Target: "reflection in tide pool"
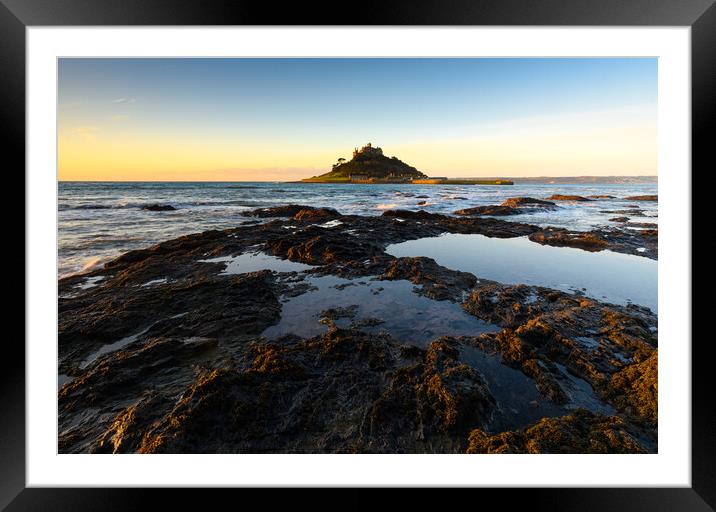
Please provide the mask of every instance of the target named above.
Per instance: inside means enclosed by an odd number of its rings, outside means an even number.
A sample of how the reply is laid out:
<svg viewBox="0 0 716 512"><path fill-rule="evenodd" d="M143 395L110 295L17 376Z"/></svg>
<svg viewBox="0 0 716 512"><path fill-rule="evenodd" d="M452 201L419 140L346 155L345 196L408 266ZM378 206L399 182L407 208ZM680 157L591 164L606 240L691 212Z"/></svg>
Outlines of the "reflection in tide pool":
<svg viewBox="0 0 716 512"><path fill-rule="evenodd" d="M599 400L590 385L585 381L573 376L562 365L557 365L562 373L557 377L559 385L569 398L569 402L561 406L543 397L535 385L535 381L520 371L503 364L499 355L487 353L470 345L461 347L461 360L478 371L486 381L493 395L496 399L500 410L494 415L485 430L492 432L499 432L516 428L521 428L534 423L545 417L555 417L567 414L576 408L582 407L601 414L610 415L615 413L613 407Z"/></svg>
<svg viewBox="0 0 716 512"><path fill-rule="evenodd" d="M313 268L313 266L280 258L260 252L246 253L235 256L220 257L198 261L205 263L226 263L226 268L219 274L224 275L248 273L267 269L278 272L304 271Z"/></svg>
<svg viewBox="0 0 716 512"><path fill-rule="evenodd" d="M387 253L397 257L430 257L442 266L471 273L478 277L509 284L523 284L543 286L566 291L581 291L587 296L608 302L624 305L629 302L647 307L657 313L657 261L639 256L621 254L610 251L588 252L580 249L546 246L532 242L525 237L505 239L486 237L482 235L446 234L441 236L414 240L388 246Z"/></svg>
<svg viewBox="0 0 716 512"><path fill-rule="evenodd" d="M281 322L264 330L263 336L272 339L285 334L293 334L307 338L323 333L329 327L319 322L322 311L334 308L345 308L356 305L354 318L340 318L335 321L336 325L347 328L353 321L365 332L376 332L385 331L399 341L425 347L438 336L476 336L483 332L497 332L498 328L466 313L458 304L450 301L435 301L412 292L415 285L407 281L382 281L367 279L351 280L330 276L318 277L307 277L306 282L312 286L312 290L286 301L282 306ZM381 323L371 322L378 319Z"/></svg>

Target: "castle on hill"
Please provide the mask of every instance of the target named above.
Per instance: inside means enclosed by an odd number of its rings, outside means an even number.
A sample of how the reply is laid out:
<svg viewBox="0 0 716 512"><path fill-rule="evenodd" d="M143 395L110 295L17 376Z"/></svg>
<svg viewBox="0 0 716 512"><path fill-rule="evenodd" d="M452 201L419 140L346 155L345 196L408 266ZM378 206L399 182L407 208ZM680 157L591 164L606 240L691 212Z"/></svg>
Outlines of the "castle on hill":
<svg viewBox="0 0 716 512"><path fill-rule="evenodd" d="M383 154L382 148L378 147L373 147L369 141L366 145L361 148L354 148L353 155L353 159L359 155L372 156L382 156Z"/></svg>
<svg viewBox="0 0 716 512"><path fill-rule="evenodd" d="M405 184L410 183L422 185L433 184L459 184L463 185L472 184L498 185L505 184L512 184L510 180L450 179L443 177L429 177L414 167L402 161L395 156L389 157L384 155L382 148L373 146L370 142L360 148L354 148L352 160L348 161L341 157L333 164L329 172L300 181L308 183L342 183L375 184L386 183Z"/></svg>

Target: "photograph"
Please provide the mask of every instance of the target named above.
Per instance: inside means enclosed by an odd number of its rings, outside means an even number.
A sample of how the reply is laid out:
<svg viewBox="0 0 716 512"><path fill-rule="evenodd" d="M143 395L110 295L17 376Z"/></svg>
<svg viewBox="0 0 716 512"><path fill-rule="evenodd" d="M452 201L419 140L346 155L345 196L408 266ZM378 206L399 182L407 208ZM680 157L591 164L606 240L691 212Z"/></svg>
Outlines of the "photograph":
<svg viewBox="0 0 716 512"><path fill-rule="evenodd" d="M702 169L711 168L716 0L654 1L647 7L634 0L575 0L547 5L519 0L458 1L449 5L401 0L318 12L301 5L284 8L235 0L158 2L152 1L0 0L0 61L4 76L0 105L6 126L7 193L24 195L24 293L24 343L9 342L2 387L4 418L0 423L0 510L126 510L159 493L169 506L186 507L216 490L234 495L268 490L269 499L320 508L331 505L323 490L341 491L343 508L362 509L375 503L372 489L404 488L424 508L424 490L455 489L533 510L714 511L714 454L709 343L697 330L704 302L693 300L694 204L707 204ZM21 274L8 266L8 290Z"/></svg>
<svg viewBox="0 0 716 512"><path fill-rule="evenodd" d="M660 59L654 56L560 57L61 57L56 58L57 454L621 454L659 454L659 277Z"/></svg>

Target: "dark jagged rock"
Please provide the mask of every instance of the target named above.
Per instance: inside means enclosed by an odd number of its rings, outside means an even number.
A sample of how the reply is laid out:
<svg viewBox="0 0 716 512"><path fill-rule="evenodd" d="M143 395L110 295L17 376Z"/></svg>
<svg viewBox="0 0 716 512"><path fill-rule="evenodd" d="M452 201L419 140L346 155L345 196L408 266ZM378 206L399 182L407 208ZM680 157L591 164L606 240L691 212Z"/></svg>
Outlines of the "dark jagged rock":
<svg viewBox="0 0 716 512"><path fill-rule="evenodd" d="M538 231L542 228L528 224L508 221L500 219L485 217L445 217L441 219L437 219L437 225L443 232L469 234L481 234L487 236L499 238L509 238L528 235Z"/></svg>
<svg viewBox="0 0 716 512"><path fill-rule="evenodd" d="M116 207L111 205L95 204L86 204L84 205L79 205L72 208L77 209L88 209L92 210L97 209L111 209Z"/></svg>
<svg viewBox="0 0 716 512"><path fill-rule="evenodd" d="M294 220L302 220L306 221L325 220L334 219L341 216L337 210L330 208L311 208L309 209L303 209L299 211L293 216Z"/></svg>
<svg viewBox="0 0 716 512"><path fill-rule="evenodd" d="M445 216L438 214L431 213L424 210L413 211L409 210L402 210L387 210L383 212L382 216L387 217L392 217L406 219L438 219L445 218Z"/></svg>
<svg viewBox="0 0 716 512"><path fill-rule="evenodd" d="M473 287L476 283L476 277L469 273L447 269L439 265L432 259L424 257L411 258L405 257L391 261L384 273L378 278L388 280L408 280L417 285L421 285L416 292L435 300L456 300L466 291Z"/></svg>
<svg viewBox="0 0 716 512"><path fill-rule="evenodd" d="M481 206L463 209L453 212L457 215L486 215L501 216L514 215L532 211L537 211L550 210L555 208L556 204L552 202L529 197L517 197L513 198L509 198L499 205Z"/></svg>
<svg viewBox="0 0 716 512"><path fill-rule="evenodd" d="M592 199L577 195L567 195L555 194L547 198L547 200L558 201L567 201L582 202L591 201Z"/></svg>
<svg viewBox="0 0 716 512"><path fill-rule="evenodd" d="M146 287L108 286L72 300L60 300L58 332L59 364L61 370L72 375L81 361L104 344L142 333L146 336L193 336L231 338L235 336L258 333L279 319L280 306L274 294L271 273L264 271L238 276L219 276Z"/></svg>
<svg viewBox="0 0 716 512"><path fill-rule="evenodd" d="M608 195L591 195L586 197L593 199L614 199L615 197L616 196Z"/></svg>
<svg viewBox="0 0 716 512"><path fill-rule="evenodd" d="M326 234L326 230L316 226L312 226L292 236L267 242L264 247L268 253L286 258L293 261L319 265L333 263L338 261L370 258L380 253L381 249L373 243L358 241L351 237L331 237Z"/></svg>
<svg viewBox="0 0 716 512"><path fill-rule="evenodd" d="M626 200L637 201L658 201L658 195L639 195L635 196L631 196L623 198Z"/></svg>
<svg viewBox="0 0 716 512"><path fill-rule="evenodd" d="M122 438L131 439L123 451L137 451L143 433L132 428L131 420L141 411L148 422L160 417L161 408L171 406L171 396L182 391L193 378L192 363L208 356L216 349L216 340L205 338L158 338L132 344L124 349L101 358L60 389L58 398L60 439L60 450L65 453L72 452L116 452ZM107 416L107 411L115 411L120 408L122 412L112 421Z"/></svg>
<svg viewBox="0 0 716 512"><path fill-rule="evenodd" d="M625 223L629 221L629 217L623 216L619 217L610 218L609 221L614 222L621 223Z"/></svg>
<svg viewBox="0 0 716 512"><path fill-rule="evenodd" d="M657 223L637 222L633 222L629 224L629 227L640 228L646 228L650 229L657 228L658 224Z"/></svg>
<svg viewBox="0 0 716 512"><path fill-rule="evenodd" d="M631 208L633 209L617 210L600 210L600 213L615 214L634 216L645 216L645 212L638 208Z"/></svg>
<svg viewBox="0 0 716 512"><path fill-rule="evenodd" d="M530 453L534 454L579 453L645 453L645 449L638 441L634 429L625 423L623 419L615 416L603 416L581 409L570 415L558 418L544 418L534 425L520 431L503 432L495 435L490 435L479 429L470 432L467 453Z"/></svg>
<svg viewBox="0 0 716 512"><path fill-rule="evenodd" d="M571 231L561 228L546 228L546 229L530 234L529 239L537 243L559 247L573 247L592 252L596 252L606 249L613 251L650 257L655 259L658 252L658 243L656 239L658 233L653 234L654 238L646 230L640 231L636 230L611 228L597 229L587 232L579 232Z"/></svg>
<svg viewBox="0 0 716 512"><path fill-rule="evenodd" d="M500 206L511 207L515 208L529 206L527 207L542 206L540 207L556 206L555 202L528 197L516 197L514 198L509 198L503 202Z"/></svg>
<svg viewBox="0 0 716 512"><path fill-rule="evenodd" d="M462 209L455 211L454 214L459 215L481 215L502 216L513 215L523 213L520 209L508 206L488 205Z"/></svg>
<svg viewBox="0 0 716 512"><path fill-rule="evenodd" d="M273 207L255 209L241 213L245 216L265 218L270 217L293 217L301 212L309 212L317 209L310 206L290 204L292 205L285 205Z"/></svg>
<svg viewBox="0 0 716 512"><path fill-rule="evenodd" d="M144 210L156 212L169 211L174 211L177 209L172 206L173 205L163 204L152 204L148 205L142 206L143 211Z"/></svg>
<svg viewBox="0 0 716 512"><path fill-rule="evenodd" d="M574 247L589 251L600 251L606 249L610 243L597 233L589 232L571 232L565 229L553 228L529 235L530 240L545 245Z"/></svg>

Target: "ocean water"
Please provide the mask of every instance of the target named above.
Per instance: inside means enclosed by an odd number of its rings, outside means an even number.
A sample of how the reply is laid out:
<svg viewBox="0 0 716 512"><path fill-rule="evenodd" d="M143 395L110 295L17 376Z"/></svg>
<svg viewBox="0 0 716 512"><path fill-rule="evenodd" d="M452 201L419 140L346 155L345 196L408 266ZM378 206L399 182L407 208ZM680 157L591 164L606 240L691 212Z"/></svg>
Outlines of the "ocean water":
<svg viewBox="0 0 716 512"><path fill-rule="evenodd" d="M647 217L636 217L626 214L634 222L656 223L658 219L658 206L656 202L628 202L623 197L657 193L657 183L592 184L518 183L512 186L440 185L345 185L260 182L254 183L129 183L61 182L58 186L58 272L60 277L92 269L129 250L145 247L161 241L196 232L233 227L251 220L241 215L242 211L283 204L296 203L335 208L344 214L377 215L390 208L418 209L447 214L461 208L500 203L510 197L525 196L544 198L554 194L577 195L613 195L616 199L602 199L586 203L560 203L560 208L553 211L528 213L504 218L538 225L564 227L575 230L588 230L601 226L615 226L609 219L623 215L604 212L630 209L630 205L638 204ZM155 203L170 204L178 210L167 212L153 212L142 210L142 206ZM626 228L641 229L628 223Z"/></svg>

